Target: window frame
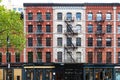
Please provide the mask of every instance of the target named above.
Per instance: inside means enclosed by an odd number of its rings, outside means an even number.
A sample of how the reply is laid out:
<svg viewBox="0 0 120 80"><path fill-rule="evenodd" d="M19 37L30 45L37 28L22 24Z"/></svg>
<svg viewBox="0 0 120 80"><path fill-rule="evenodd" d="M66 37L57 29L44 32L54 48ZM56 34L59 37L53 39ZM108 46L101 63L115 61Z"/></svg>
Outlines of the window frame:
<svg viewBox="0 0 120 80"><path fill-rule="evenodd" d="M28 25L28 33L33 33L33 25Z"/></svg>
<svg viewBox="0 0 120 80"><path fill-rule="evenodd" d="M28 14L28 20L33 20L33 14L34 13L30 12Z"/></svg>
<svg viewBox="0 0 120 80"><path fill-rule="evenodd" d="M57 14L57 20L62 20L62 14L63 13L59 12Z"/></svg>
<svg viewBox="0 0 120 80"><path fill-rule="evenodd" d="M32 37L28 37L28 47L32 47L33 45L33 38Z"/></svg>
<svg viewBox="0 0 120 80"><path fill-rule="evenodd" d="M92 12L88 12L87 17L88 22L89 21L93 20L93 13Z"/></svg>
<svg viewBox="0 0 120 80"><path fill-rule="evenodd" d="M46 12L46 20L51 20L51 13L50 12Z"/></svg>
<svg viewBox="0 0 120 80"><path fill-rule="evenodd" d="M62 33L62 25L58 24L60 25L57 25L57 33Z"/></svg>
<svg viewBox="0 0 120 80"><path fill-rule="evenodd" d="M33 63L33 52L28 52L28 63Z"/></svg>
<svg viewBox="0 0 120 80"><path fill-rule="evenodd" d="M81 37L77 37L76 40L76 46L81 46Z"/></svg>
<svg viewBox="0 0 120 80"><path fill-rule="evenodd" d="M88 24L88 30L87 28L88 32L89 33L93 33L93 25L92 24Z"/></svg>
<svg viewBox="0 0 120 80"><path fill-rule="evenodd" d="M62 52L60 51L58 52L57 53L57 62L62 62Z"/></svg>
<svg viewBox="0 0 120 80"><path fill-rule="evenodd" d="M46 52L46 62L49 63L51 62L51 52Z"/></svg>
<svg viewBox="0 0 120 80"><path fill-rule="evenodd" d="M49 47L51 46L51 39L52 38L48 37L46 39L46 46Z"/></svg>
<svg viewBox="0 0 120 80"><path fill-rule="evenodd" d="M60 46L58 47L62 46L62 37L58 37L57 40L57 46Z"/></svg>
<svg viewBox="0 0 120 80"><path fill-rule="evenodd" d="M81 20L81 14L82 13L78 12L76 14L76 20L79 21Z"/></svg>

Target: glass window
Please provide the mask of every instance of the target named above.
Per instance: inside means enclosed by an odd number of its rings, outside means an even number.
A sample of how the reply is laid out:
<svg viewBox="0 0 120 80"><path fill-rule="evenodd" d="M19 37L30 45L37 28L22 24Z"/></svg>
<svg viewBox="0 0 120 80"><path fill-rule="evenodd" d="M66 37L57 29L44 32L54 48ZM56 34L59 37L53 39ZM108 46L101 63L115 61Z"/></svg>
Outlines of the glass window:
<svg viewBox="0 0 120 80"><path fill-rule="evenodd" d="M67 46L71 46L72 44L72 38L71 37L67 37Z"/></svg>
<svg viewBox="0 0 120 80"><path fill-rule="evenodd" d="M93 52L88 52L88 63L92 63L93 59Z"/></svg>
<svg viewBox="0 0 120 80"><path fill-rule="evenodd" d="M58 37L57 40L57 46L62 46L62 37Z"/></svg>
<svg viewBox="0 0 120 80"><path fill-rule="evenodd" d="M93 38L89 37L91 38L88 38L88 46L93 46Z"/></svg>
<svg viewBox="0 0 120 80"><path fill-rule="evenodd" d="M81 61L81 52L76 52L76 62L80 63Z"/></svg>
<svg viewBox="0 0 120 80"><path fill-rule="evenodd" d="M112 26L111 25L107 25L106 30L107 33L112 33Z"/></svg>
<svg viewBox="0 0 120 80"><path fill-rule="evenodd" d="M67 20L72 20L72 13L67 13Z"/></svg>
<svg viewBox="0 0 120 80"><path fill-rule="evenodd" d="M32 63L33 61L33 52L28 52L28 63Z"/></svg>
<svg viewBox="0 0 120 80"><path fill-rule="evenodd" d="M102 63L102 52L97 52L97 63Z"/></svg>
<svg viewBox="0 0 120 80"><path fill-rule="evenodd" d="M118 47L120 47L120 37L118 37L118 41L117 44L118 42Z"/></svg>
<svg viewBox="0 0 120 80"><path fill-rule="evenodd" d="M58 33L62 33L62 25L57 25L57 31Z"/></svg>
<svg viewBox="0 0 120 80"><path fill-rule="evenodd" d="M15 55L16 62L20 62L20 53L16 52Z"/></svg>
<svg viewBox="0 0 120 80"><path fill-rule="evenodd" d="M42 62L42 52L37 52L37 62Z"/></svg>
<svg viewBox="0 0 120 80"><path fill-rule="evenodd" d="M50 20L51 18L51 13L50 12L46 12L46 20Z"/></svg>
<svg viewBox="0 0 120 80"><path fill-rule="evenodd" d="M97 21L101 21L102 19L102 13L97 13L96 21L97 19Z"/></svg>
<svg viewBox="0 0 120 80"><path fill-rule="evenodd" d="M57 13L57 20L62 20L62 13Z"/></svg>
<svg viewBox="0 0 120 80"><path fill-rule="evenodd" d="M93 25L89 24L88 27L88 33L92 33L93 31Z"/></svg>
<svg viewBox="0 0 120 80"><path fill-rule="evenodd" d="M72 58L72 52L67 52L67 62L72 62L73 61Z"/></svg>
<svg viewBox="0 0 120 80"><path fill-rule="evenodd" d="M88 13L88 20L92 20L93 18L93 14L92 13Z"/></svg>
<svg viewBox="0 0 120 80"><path fill-rule="evenodd" d="M106 41L106 46L110 46L108 47L112 46L112 39L111 38L107 38Z"/></svg>
<svg viewBox="0 0 120 80"><path fill-rule="evenodd" d="M28 38L28 46L33 46L33 38Z"/></svg>
<svg viewBox="0 0 120 80"><path fill-rule="evenodd" d="M42 25L37 25L37 32L42 32Z"/></svg>
<svg viewBox="0 0 120 80"><path fill-rule="evenodd" d="M97 25L97 33L102 33L102 25Z"/></svg>
<svg viewBox="0 0 120 80"><path fill-rule="evenodd" d="M102 46L102 37L98 37L97 40L97 46Z"/></svg>
<svg viewBox="0 0 120 80"><path fill-rule="evenodd" d="M82 38L78 37L76 39L76 46L81 46L81 39Z"/></svg>
<svg viewBox="0 0 120 80"><path fill-rule="evenodd" d="M120 52L118 52L118 63L120 63Z"/></svg>
<svg viewBox="0 0 120 80"><path fill-rule="evenodd" d="M120 13L118 13L118 20L120 20Z"/></svg>
<svg viewBox="0 0 120 80"><path fill-rule="evenodd" d="M76 29L79 34L81 31L81 25L77 24L79 25L76 25Z"/></svg>
<svg viewBox="0 0 120 80"><path fill-rule="evenodd" d="M57 56L58 62L62 62L62 52L57 52Z"/></svg>
<svg viewBox="0 0 120 80"><path fill-rule="evenodd" d="M32 33L33 31L33 25L28 25L28 33Z"/></svg>
<svg viewBox="0 0 120 80"><path fill-rule="evenodd" d="M2 63L2 53L0 53L0 63Z"/></svg>
<svg viewBox="0 0 120 80"><path fill-rule="evenodd" d="M11 62L11 53L9 52L8 51L6 55L7 61L7 62Z"/></svg>
<svg viewBox="0 0 120 80"><path fill-rule="evenodd" d="M42 46L42 38L41 37L37 37L37 46Z"/></svg>
<svg viewBox="0 0 120 80"><path fill-rule="evenodd" d="M120 34L120 24L118 27L118 34Z"/></svg>
<svg viewBox="0 0 120 80"><path fill-rule="evenodd" d="M37 20L42 20L42 14L43 13L39 12L37 14Z"/></svg>
<svg viewBox="0 0 120 80"><path fill-rule="evenodd" d="M106 55L106 63L111 63L112 61L112 54L111 56L112 53L111 52L107 52Z"/></svg>
<svg viewBox="0 0 120 80"><path fill-rule="evenodd" d="M112 18L112 17L111 13L107 13L106 16L106 20L111 20Z"/></svg>
<svg viewBox="0 0 120 80"><path fill-rule="evenodd" d="M51 38L46 38L46 46L51 46Z"/></svg>
<svg viewBox="0 0 120 80"><path fill-rule="evenodd" d="M46 62L51 62L51 52L46 52Z"/></svg>
<svg viewBox="0 0 120 80"><path fill-rule="evenodd" d="M33 13L28 13L28 20L33 20Z"/></svg>
<svg viewBox="0 0 120 80"><path fill-rule="evenodd" d="M46 25L46 32L49 33L51 32L51 26L50 25Z"/></svg>
<svg viewBox="0 0 120 80"><path fill-rule="evenodd" d="M81 13L76 13L76 20L79 20L77 21L81 20Z"/></svg>

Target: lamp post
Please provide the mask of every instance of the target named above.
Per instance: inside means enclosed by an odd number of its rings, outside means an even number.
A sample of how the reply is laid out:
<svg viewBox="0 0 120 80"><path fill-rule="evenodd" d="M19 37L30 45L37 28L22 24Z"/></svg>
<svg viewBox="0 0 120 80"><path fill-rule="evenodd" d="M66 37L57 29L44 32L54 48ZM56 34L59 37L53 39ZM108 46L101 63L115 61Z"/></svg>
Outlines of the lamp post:
<svg viewBox="0 0 120 80"><path fill-rule="evenodd" d="M6 74L7 72L6 80L9 80L8 68L10 68L9 59L9 48L8 50L10 41L9 38L9 36L7 34L7 51L6 58L7 66L7 70Z"/></svg>

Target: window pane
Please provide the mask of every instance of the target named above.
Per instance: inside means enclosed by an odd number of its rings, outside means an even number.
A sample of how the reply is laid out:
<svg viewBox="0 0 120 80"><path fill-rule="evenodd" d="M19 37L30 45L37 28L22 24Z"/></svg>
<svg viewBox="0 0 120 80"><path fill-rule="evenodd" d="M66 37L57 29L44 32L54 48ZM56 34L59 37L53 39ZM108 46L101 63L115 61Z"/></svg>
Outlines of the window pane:
<svg viewBox="0 0 120 80"><path fill-rule="evenodd" d="M37 25L37 32L42 32L42 25Z"/></svg>
<svg viewBox="0 0 120 80"><path fill-rule="evenodd" d="M106 63L111 63L112 60L110 59L112 59L111 52L107 52L106 55Z"/></svg>
<svg viewBox="0 0 120 80"><path fill-rule="evenodd" d="M106 16L106 20L111 20L112 16L111 17L111 13L107 13Z"/></svg>
<svg viewBox="0 0 120 80"><path fill-rule="evenodd" d="M76 13L76 20L81 20L81 13Z"/></svg>
<svg viewBox="0 0 120 80"><path fill-rule="evenodd" d="M72 20L72 13L67 13L67 20Z"/></svg>
<svg viewBox="0 0 120 80"><path fill-rule="evenodd" d="M118 26L118 34L120 34L120 26Z"/></svg>
<svg viewBox="0 0 120 80"><path fill-rule="evenodd" d="M50 25L46 25L46 32L50 33L51 31L51 26Z"/></svg>
<svg viewBox="0 0 120 80"><path fill-rule="evenodd" d="M51 13L50 12L46 12L46 20L50 20L51 18Z"/></svg>
<svg viewBox="0 0 120 80"><path fill-rule="evenodd" d="M32 20L33 18L33 13L28 13L28 20Z"/></svg>
<svg viewBox="0 0 120 80"><path fill-rule="evenodd" d="M93 38L88 38L88 46L93 46Z"/></svg>
<svg viewBox="0 0 120 80"><path fill-rule="evenodd" d="M42 38L41 37L37 37L37 46L42 46Z"/></svg>
<svg viewBox="0 0 120 80"><path fill-rule="evenodd" d="M67 37L67 46L71 46L72 44L72 38L71 37Z"/></svg>
<svg viewBox="0 0 120 80"><path fill-rule="evenodd" d="M57 25L57 31L58 33L62 33L62 25Z"/></svg>
<svg viewBox="0 0 120 80"><path fill-rule="evenodd" d="M60 37L58 38L57 39L57 46L62 46L62 38Z"/></svg>
<svg viewBox="0 0 120 80"><path fill-rule="evenodd" d="M100 13L98 13L96 19L97 21L101 21L102 19L102 14Z"/></svg>
<svg viewBox="0 0 120 80"><path fill-rule="evenodd" d="M37 62L42 62L42 52L37 52Z"/></svg>
<svg viewBox="0 0 120 80"><path fill-rule="evenodd" d="M51 38L46 38L46 46L51 46Z"/></svg>
<svg viewBox="0 0 120 80"><path fill-rule="evenodd" d="M76 38L76 46L81 46L81 38Z"/></svg>
<svg viewBox="0 0 120 80"><path fill-rule="evenodd" d="M81 31L81 25L76 25L76 29L79 34Z"/></svg>
<svg viewBox="0 0 120 80"><path fill-rule="evenodd" d="M76 62L79 62L80 64L81 60L81 52L77 52L76 55Z"/></svg>
<svg viewBox="0 0 120 80"><path fill-rule="evenodd" d="M88 52L88 63L92 63L93 59L93 52Z"/></svg>
<svg viewBox="0 0 120 80"><path fill-rule="evenodd" d="M88 33L92 33L93 31L93 25L88 25Z"/></svg>
<svg viewBox="0 0 120 80"><path fill-rule="evenodd" d="M111 33L112 32L112 28L111 25L107 25L106 30L107 33Z"/></svg>
<svg viewBox="0 0 120 80"><path fill-rule="evenodd" d="M33 31L33 25L28 25L28 33L32 33Z"/></svg>
<svg viewBox="0 0 120 80"><path fill-rule="evenodd" d="M102 52L97 52L97 63L102 63Z"/></svg>
<svg viewBox="0 0 120 80"><path fill-rule="evenodd" d="M120 37L118 37L118 47L120 47Z"/></svg>
<svg viewBox="0 0 120 80"><path fill-rule="evenodd" d="M62 52L58 52L57 55L58 62L62 62Z"/></svg>
<svg viewBox="0 0 120 80"><path fill-rule="evenodd" d="M38 12L37 15L37 20L42 20L42 13Z"/></svg>
<svg viewBox="0 0 120 80"><path fill-rule="evenodd" d="M15 54L16 60L16 62L20 62L20 53L16 52Z"/></svg>
<svg viewBox="0 0 120 80"><path fill-rule="evenodd" d="M33 46L33 38L28 38L28 46Z"/></svg>
<svg viewBox="0 0 120 80"><path fill-rule="evenodd" d="M92 13L88 13L88 20L92 20L93 14Z"/></svg>
<svg viewBox="0 0 120 80"><path fill-rule="evenodd" d="M28 63L32 63L33 61L33 52L28 52Z"/></svg>
<svg viewBox="0 0 120 80"><path fill-rule="evenodd" d="M97 40L97 46L102 46L102 37L98 37Z"/></svg>
<svg viewBox="0 0 120 80"><path fill-rule="evenodd" d="M51 52L46 52L46 62L51 62Z"/></svg>
<svg viewBox="0 0 120 80"><path fill-rule="evenodd" d="M120 13L118 13L118 20L120 20Z"/></svg>
<svg viewBox="0 0 120 80"><path fill-rule="evenodd" d="M62 20L62 13L57 13L57 20Z"/></svg>
<svg viewBox="0 0 120 80"><path fill-rule="evenodd" d="M110 38L106 38L106 46L108 46L108 47L112 46L112 39Z"/></svg>

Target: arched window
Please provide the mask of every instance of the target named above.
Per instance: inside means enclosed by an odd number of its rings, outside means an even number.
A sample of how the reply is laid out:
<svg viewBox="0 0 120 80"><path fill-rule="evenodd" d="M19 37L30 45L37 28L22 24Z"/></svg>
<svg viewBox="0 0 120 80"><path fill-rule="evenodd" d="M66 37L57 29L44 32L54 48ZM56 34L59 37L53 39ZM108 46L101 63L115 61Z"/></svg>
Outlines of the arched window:
<svg viewBox="0 0 120 80"><path fill-rule="evenodd" d="M57 52L57 58L58 62L62 62L62 52Z"/></svg>

